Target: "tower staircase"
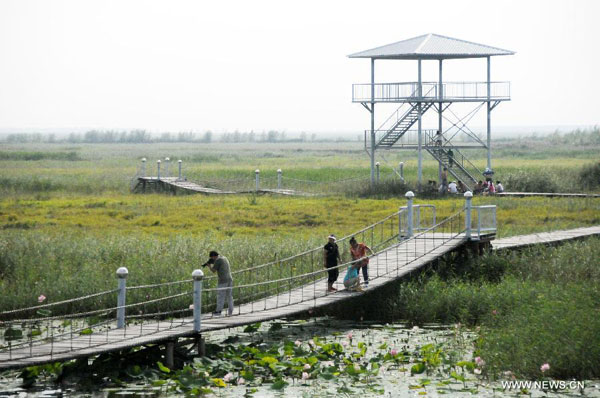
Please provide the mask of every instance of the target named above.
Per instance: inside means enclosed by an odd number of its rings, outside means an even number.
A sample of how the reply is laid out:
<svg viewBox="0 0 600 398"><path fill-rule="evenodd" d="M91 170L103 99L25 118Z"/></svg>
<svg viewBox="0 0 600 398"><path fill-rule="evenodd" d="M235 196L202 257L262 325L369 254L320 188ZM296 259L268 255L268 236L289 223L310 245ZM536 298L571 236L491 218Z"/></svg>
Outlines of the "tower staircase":
<svg viewBox="0 0 600 398"><path fill-rule="evenodd" d="M376 145L376 148L383 147L391 147L412 127L419 117L419 103L414 103L409 110L392 125L379 140ZM432 101L428 103L421 103L421 116L433 105Z"/></svg>
<svg viewBox="0 0 600 398"><path fill-rule="evenodd" d="M483 173L475 166L455 147L447 140L443 142L433 134L426 134L427 141L425 148L433 157L445 167L450 174L467 186L472 192L478 180L482 178Z"/></svg>
<svg viewBox="0 0 600 398"><path fill-rule="evenodd" d="M407 134L411 128L419 119L419 114L424 115L435 103L431 102L404 102L376 131L376 141L375 148L412 147L418 146L418 135L413 137ZM423 138L422 147L442 165L457 181L461 181L469 190L473 190L479 179L483 178L483 173L475 166L445 137L437 135L435 130L422 130ZM368 153L368 131L365 131L365 149ZM400 113L406 103L410 106L403 114ZM407 142L399 142L406 134ZM429 95L431 88L425 95ZM416 95L416 90L412 95Z"/></svg>

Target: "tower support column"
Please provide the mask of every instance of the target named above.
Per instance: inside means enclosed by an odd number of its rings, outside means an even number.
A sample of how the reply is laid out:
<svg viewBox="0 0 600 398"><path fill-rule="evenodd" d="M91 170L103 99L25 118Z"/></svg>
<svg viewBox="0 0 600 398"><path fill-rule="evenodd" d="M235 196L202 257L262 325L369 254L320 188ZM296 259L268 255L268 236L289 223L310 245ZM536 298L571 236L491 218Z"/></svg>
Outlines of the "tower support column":
<svg viewBox="0 0 600 398"><path fill-rule="evenodd" d="M438 139L442 139L443 127L442 120L442 111L443 113L442 106L443 94L442 71L442 58L439 61L439 83L438 94L439 100L438 107ZM442 174L442 165L441 161L438 161L438 180L441 184ZM443 145L443 140L442 143Z"/></svg>
<svg viewBox="0 0 600 398"><path fill-rule="evenodd" d="M419 58L418 63L418 91L417 89L418 97L418 158L418 185L420 190L422 182L422 120L422 77L421 72L422 70L421 65L421 61Z"/></svg>
<svg viewBox="0 0 600 398"><path fill-rule="evenodd" d="M487 168L492 170L491 155L491 103L490 99L491 95L491 58L489 55L487 58Z"/></svg>
<svg viewBox="0 0 600 398"><path fill-rule="evenodd" d="M370 175L371 187L373 187L375 183L375 103L374 98L375 90L374 86L375 80L375 59L371 57L371 138L371 146L370 161L371 171Z"/></svg>

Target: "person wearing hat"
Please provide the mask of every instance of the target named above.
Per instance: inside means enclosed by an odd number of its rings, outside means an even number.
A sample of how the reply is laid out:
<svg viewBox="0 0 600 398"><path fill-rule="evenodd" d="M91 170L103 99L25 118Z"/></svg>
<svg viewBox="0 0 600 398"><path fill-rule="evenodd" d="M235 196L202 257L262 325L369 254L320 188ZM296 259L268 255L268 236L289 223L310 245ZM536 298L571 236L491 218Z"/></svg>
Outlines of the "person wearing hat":
<svg viewBox="0 0 600 398"><path fill-rule="evenodd" d="M456 181L452 181L448 186L448 192L452 194L457 194L458 192L458 187Z"/></svg>
<svg viewBox="0 0 600 398"><path fill-rule="evenodd" d="M328 243L324 247L324 268L328 269L328 285L327 292L334 292L338 289L336 289L332 285L336 282L339 275L339 270L337 267L339 260L341 263L341 259L335 235L332 234L328 236Z"/></svg>
<svg viewBox="0 0 600 398"><path fill-rule="evenodd" d="M208 266L212 272L216 272L218 277L217 289L217 303L215 312L213 312L213 316L220 316L225 304L225 300L227 299L228 307L228 314L230 317L233 313L234 300L233 302L233 280L228 259L215 251L210 251L209 256L209 260L202 266Z"/></svg>

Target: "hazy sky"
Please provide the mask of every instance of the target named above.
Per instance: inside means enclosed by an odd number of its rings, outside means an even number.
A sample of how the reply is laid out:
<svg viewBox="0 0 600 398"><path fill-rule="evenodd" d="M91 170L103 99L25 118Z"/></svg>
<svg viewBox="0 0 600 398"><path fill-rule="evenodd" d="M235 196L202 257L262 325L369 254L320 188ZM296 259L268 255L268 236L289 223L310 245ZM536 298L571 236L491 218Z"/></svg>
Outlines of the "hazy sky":
<svg viewBox="0 0 600 398"><path fill-rule="evenodd" d="M435 33L516 51L514 56L492 58L492 80L510 80L513 101L501 104L493 113L493 127L532 125L592 125L600 122L598 99L600 91L600 1L464 1L460 0L396 1L172 1L0 0L0 128L36 129L49 128L145 128L153 131L283 129L289 132L347 132L368 129L369 114L360 105L351 103L351 83L369 82L369 60L347 58L348 54L427 33ZM485 60L454 60L445 62L444 80L485 81ZM417 61L380 61L377 66L376 81L416 81ZM437 62L424 62L424 80L437 81ZM473 122L483 125L483 116Z"/></svg>

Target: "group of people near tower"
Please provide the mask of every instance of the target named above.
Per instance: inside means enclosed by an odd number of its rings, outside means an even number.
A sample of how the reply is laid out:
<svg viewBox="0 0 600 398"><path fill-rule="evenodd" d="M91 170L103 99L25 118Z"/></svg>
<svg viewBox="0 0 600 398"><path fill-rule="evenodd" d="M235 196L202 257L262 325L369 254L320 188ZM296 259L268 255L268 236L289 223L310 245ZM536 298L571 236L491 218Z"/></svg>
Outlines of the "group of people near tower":
<svg viewBox="0 0 600 398"><path fill-rule="evenodd" d="M440 174L441 181L439 187L435 180L428 180L427 190L432 193L437 192L443 194L447 193L454 194L464 193L470 190L462 181L449 181L448 176L448 168L445 166ZM473 194L484 194L484 195L504 192L504 188L501 183L501 181L496 181L495 185L490 176L492 174L490 169L485 169L487 170L483 173L486 177L486 181L479 181L473 188ZM444 154L447 157L448 167L452 168L455 163L454 154L451 147L448 147ZM437 130L435 137L435 145L441 149L443 146L443 135L440 130Z"/></svg>
<svg viewBox="0 0 600 398"><path fill-rule="evenodd" d="M448 176L448 170L444 166L441 176L441 183L438 188L435 180L428 180L427 190L432 193L437 192L443 194L447 193L452 194L457 194L464 193L470 190L462 181L449 181ZM494 184L492 178L487 177L485 181L480 180L473 188L472 193L475 194L481 194L485 195L505 192L502 184L499 180Z"/></svg>
<svg viewBox="0 0 600 398"><path fill-rule="evenodd" d="M496 181L496 184L494 184L491 178L486 178L486 181L480 180L475 186L473 190L473 194L481 194L485 195L490 194L500 193L504 192L504 188L501 181Z"/></svg>
<svg viewBox="0 0 600 398"><path fill-rule="evenodd" d="M363 243L358 243L354 236L349 240L350 246L350 253L352 260L346 271L346 274L343 280L344 286L351 291L363 291L360 285L360 275L359 271L361 268L365 287L368 286L369 277L368 272L368 266L369 262L368 253L373 254L372 250ZM328 236L328 242L324 247L324 268L328 269L328 283L327 292L334 292L338 290L333 286L339 276L338 260L341 264L341 257L335 235L332 234Z"/></svg>

